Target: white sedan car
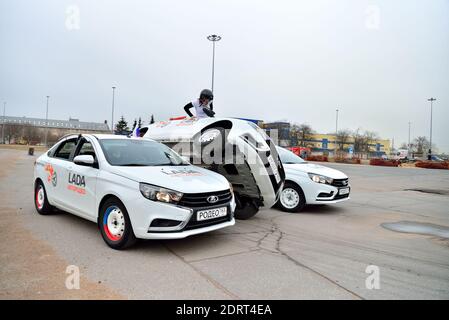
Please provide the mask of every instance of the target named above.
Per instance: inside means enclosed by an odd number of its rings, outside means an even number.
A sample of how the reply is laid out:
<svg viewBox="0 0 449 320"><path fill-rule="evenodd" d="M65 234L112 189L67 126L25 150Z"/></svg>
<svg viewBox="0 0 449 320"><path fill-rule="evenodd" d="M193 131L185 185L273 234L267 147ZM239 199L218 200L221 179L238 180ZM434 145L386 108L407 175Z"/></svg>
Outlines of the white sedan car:
<svg viewBox="0 0 449 320"><path fill-rule="evenodd" d="M35 206L39 214L50 214L55 207L97 223L104 241L112 248L117 249L125 248L133 244L137 238L146 239L174 239L215 230L235 224L234 216L235 202L232 188L226 178L216 173L186 163L181 157L168 147L152 140L111 135L92 135L84 134L64 137L51 149L36 160L34 172Z"/></svg>
<svg viewBox="0 0 449 320"><path fill-rule="evenodd" d="M302 210L306 204L332 204L348 200L350 192L350 186L348 177L342 172L331 168L307 162L292 152L281 147L277 147L279 155L284 167L286 175L285 184L279 200L277 204L283 211L292 212L298 212Z"/></svg>

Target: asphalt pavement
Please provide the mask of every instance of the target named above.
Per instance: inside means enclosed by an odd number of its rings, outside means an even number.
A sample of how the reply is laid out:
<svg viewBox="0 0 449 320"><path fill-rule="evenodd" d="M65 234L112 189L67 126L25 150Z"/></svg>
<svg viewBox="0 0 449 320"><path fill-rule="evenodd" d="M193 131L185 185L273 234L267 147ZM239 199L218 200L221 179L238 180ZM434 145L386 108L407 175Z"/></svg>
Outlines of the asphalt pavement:
<svg viewBox="0 0 449 320"><path fill-rule="evenodd" d="M0 226L4 235L0 247L0 298L46 298L201 299L449 299L449 239L437 235L399 232L384 228L381 224L401 222L432 225L445 230L449 225L449 171L339 164L328 165L344 172L349 176L352 189L350 201L336 205L310 206L300 213L292 214L272 209L260 212L250 220L237 222L234 227L181 240L167 241L142 241L127 251L114 251L105 245L95 224L63 212L49 216L41 216L36 213L33 202L33 162L37 156L28 156L24 151L0 149ZM79 267L82 276L79 289L68 290L66 286L68 265ZM372 266L378 270L378 286L369 286Z"/></svg>

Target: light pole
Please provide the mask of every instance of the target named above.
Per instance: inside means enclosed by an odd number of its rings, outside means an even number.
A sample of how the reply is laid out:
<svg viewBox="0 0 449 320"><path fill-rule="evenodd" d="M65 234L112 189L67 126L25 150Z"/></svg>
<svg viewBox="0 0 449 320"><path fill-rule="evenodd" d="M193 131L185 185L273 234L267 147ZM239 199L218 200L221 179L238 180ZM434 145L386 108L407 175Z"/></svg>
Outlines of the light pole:
<svg viewBox="0 0 449 320"><path fill-rule="evenodd" d="M115 95L115 91L116 87L114 85L112 88L112 109L111 126L111 130L113 134L114 132L114 111Z"/></svg>
<svg viewBox="0 0 449 320"><path fill-rule="evenodd" d="M408 153L410 153L411 147L410 139L411 133L410 135L411 131L411 123L409 120L408 125Z"/></svg>
<svg viewBox="0 0 449 320"><path fill-rule="evenodd" d="M46 124L45 137L45 146L47 146L48 140L48 116L49 100L50 96L46 96L46 121L45 126Z"/></svg>
<svg viewBox="0 0 449 320"><path fill-rule="evenodd" d="M212 93L214 90L214 73L215 55L215 44L216 42L221 40L221 36L213 34L214 35L210 35L206 38L210 41L212 41L213 45L213 49L212 64L212 82L211 87Z"/></svg>
<svg viewBox="0 0 449 320"><path fill-rule="evenodd" d="M429 149L428 160L431 160L432 152L432 131L433 113L433 101L434 101L437 99L432 97L427 100L430 101L431 110L430 111L430 144Z"/></svg>
<svg viewBox="0 0 449 320"><path fill-rule="evenodd" d="M338 134L338 119L339 109L336 109L336 122L335 137L335 149L337 152L338 148L337 140Z"/></svg>
<svg viewBox="0 0 449 320"><path fill-rule="evenodd" d="M3 110L3 114L2 131L2 144L5 144L4 132L6 120L5 114L6 108L6 102L4 102L3 107L4 107Z"/></svg>

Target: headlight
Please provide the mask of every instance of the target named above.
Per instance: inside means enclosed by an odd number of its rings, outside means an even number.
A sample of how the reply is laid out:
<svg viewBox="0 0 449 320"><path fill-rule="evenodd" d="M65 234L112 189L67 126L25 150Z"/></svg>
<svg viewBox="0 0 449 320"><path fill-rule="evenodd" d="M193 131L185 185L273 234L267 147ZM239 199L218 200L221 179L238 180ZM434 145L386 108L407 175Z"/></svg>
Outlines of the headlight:
<svg viewBox="0 0 449 320"><path fill-rule="evenodd" d="M333 180L333 179L328 177L316 174L310 173L308 173L309 176L311 180L317 183L328 184L332 184Z"/></svg>
<svg viewBox="0 0 449 320"><path fill-rule="evenodd" d="M232 195L233 193L234 189L233 191L233 187L232 183L229 183L230 191Z"/></svg>
<svg viewBox="0 0 449 320"><path fill-rule="evenodd" d="M158 201L168 203L178 203L182 197L183 193L168 189L144 183L140 183L140 191L145 198L155 201Z"/></svg>

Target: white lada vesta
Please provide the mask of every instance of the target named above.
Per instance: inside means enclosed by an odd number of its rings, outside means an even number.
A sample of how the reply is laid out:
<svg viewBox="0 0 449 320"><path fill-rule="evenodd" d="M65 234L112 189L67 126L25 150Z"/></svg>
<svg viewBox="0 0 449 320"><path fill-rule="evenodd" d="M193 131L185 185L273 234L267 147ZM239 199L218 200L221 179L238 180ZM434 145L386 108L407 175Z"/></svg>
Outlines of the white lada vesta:
<svg viewBox="0 0 449 320"><path fill-rule="evenodd" d="M92 135L84 134L64 137L46 153L36 159L34 173L35 207L40 214L50 214L55 207L97 223L104 241L112 248L121 249L131 245L138 239L175 239L219 229L235 224L234 216L235 202L232 188L226 178L216 173L186 163L181 157L168 147L152 140L111 135Z"/></svg>

